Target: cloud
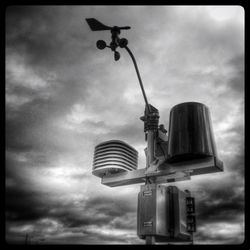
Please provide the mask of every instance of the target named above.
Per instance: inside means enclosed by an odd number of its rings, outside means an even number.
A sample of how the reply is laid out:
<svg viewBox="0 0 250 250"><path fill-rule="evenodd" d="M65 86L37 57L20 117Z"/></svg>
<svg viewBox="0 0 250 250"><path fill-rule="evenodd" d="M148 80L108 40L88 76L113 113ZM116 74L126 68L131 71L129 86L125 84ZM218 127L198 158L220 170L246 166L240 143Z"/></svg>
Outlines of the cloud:
<svg viewBox="0 0 250 250"><path fill-rule="evenodd" d="M229 87L236 92L236 93L241 95L242 97L244 90L244 55L239 55L233 58L229 61L229 65L230 65L232 70L231 77L228 83Z"/></svg>
<svg viewBox="0 0 250 250"><path fill-rule="evenodd" d="M136 211L138 186L110 188L102 185L100 179L91 175L94 148L96 144L106 140L119 139L127 142L139 151L139 167L144 168L145 164L143 122L138 118L143 115L145 106L135 71L128 54L120 48L121 58L118 62L113 61L113 53L109 50L98 51L95 46L96 40L103 39L109 44L110 36L109 32L91 32L84 19L88 17L95 17L107 25L131 25L131 30L122 32L121 37L126 37L137 61L149 102L160 111L160 122L168 128L170 108L181 102L196 101L206 104L210 109L219 156L225 166L225 172L192 177L192 181L186 181L174 184L182 189L189 188L196 198L198 230L195 236L197 243L217 244L240 243L244 237L244 126L244 31L243 12L222 11L219 16L224 16L224 20L219 20L213 10L202 6L160 6L9 6L6 12L6 227L6 238L8 242L24 242L26 233L32 235L33 242L61 244L145 244L136 235ZM218 231L218 236L213 233L212 228Z"/></svg>
<svg viewBox="0 0 250 250"><path fill-rule="evenodd" d="M207 222L209 223L213 221L234 222L239 220L238 216L241 216L244 212L244 194L237 189L233 189L224 185L225 190L222 190L221 187L216 189L212 189L212 191L210 186L209 192L205 190L206 194L206 199L200 199L197 196L197 207L198 213L197 215L201 223ZM203 189L206 190L206 186L203 186Z"/></svg>
<svg viewBox="0 0 250 250"><path fill-rule="evenodd" d="M80 243L87 244L92 237L100 240L90 242L90 244L100 244L109 242L115 244L115 238L119 243L129 242L131 238L135 238L136 218L135 207L130 205L124 196L123 200L115 201L110 197L90 197L86 200L79 197L75 201L73 196L67 197L67 200L55 196L51 194L40 195L42 193L26 190L8 189L7 191L8 200L7 201L7 232L13 237L22 239L21 236L27 233L34 238L44 237L47 243L59 242L63 236L68 237L73 243L72 238L76 237ZM114 237L112 242L111 236ZM87 240L84 243L83 239Z"/></svg>
<svg viewBox="0 0 250 250"><path fill-rule="evenodd" d="M241 224L233 223L229 223L223 222L225 223L208 223L204 226L198 228L199 232L195 234L196 244L205 245L221 244L230 245L234 245L242 244L244 241L244 226Z"/></svg>

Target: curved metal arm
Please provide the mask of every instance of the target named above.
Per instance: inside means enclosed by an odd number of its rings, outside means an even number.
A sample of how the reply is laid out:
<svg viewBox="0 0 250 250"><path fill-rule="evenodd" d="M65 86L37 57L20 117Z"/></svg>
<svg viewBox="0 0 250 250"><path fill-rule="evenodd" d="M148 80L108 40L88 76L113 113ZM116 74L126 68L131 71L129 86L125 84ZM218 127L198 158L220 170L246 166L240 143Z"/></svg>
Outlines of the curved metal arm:
<svg viewBox="0 0 250 250"><path fill-rule="evenodd" d="M123 48L125 48L131 57L135 67L138 78L140 85L143 95L146 105L147 108L150 113L150 107L148 103L145 91L143 85L140 75L139 70L137 66L137 64L135 58L130 49L126 46Z"/></svg>

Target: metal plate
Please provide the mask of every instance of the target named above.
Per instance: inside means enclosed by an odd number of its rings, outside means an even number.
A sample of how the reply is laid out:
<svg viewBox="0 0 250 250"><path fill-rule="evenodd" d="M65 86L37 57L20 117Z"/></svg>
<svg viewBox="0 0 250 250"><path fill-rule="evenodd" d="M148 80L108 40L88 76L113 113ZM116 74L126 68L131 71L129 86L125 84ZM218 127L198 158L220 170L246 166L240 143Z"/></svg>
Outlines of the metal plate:
<svg viewBox="0 0 250 250"><path fill-rule="evenodd" d="M144 238L151 235L166 236L168 235L166 220L167 209L166 198L166 187L162 185L152 184L146 185L141 186L141 190L138 196L138 203L137 226L137 233L140 238Z"/></svg>
<svg viewBox="0 0 250 250"><path fill-rule="evenodd" d="M180 163L170 164L164 163L164 166L156 171L150 173L146 173L147 169L146 168L142 169L132 170L132 171L114 174L102 177L102 184L112 187L133 184L141 183L145 183L145 178L148 177L152 178L158 184L162 183L180 181L190 179L191 176L196 175L212 173L219 172L223 171L223 163L214 157L210 157L203 161L197 160L189 161L185 163Z"/></svg>
<svg viewBox="0 0 250 250"><path fill-rule="evenodd" d="M186 197L190 196L190 193L187 193L180 190L176 187L174 186L169 186L168 189L168 203L172 205L170 208L169 215L170 215L169 220L171 221L172 219L172 225L170 222L170 229L172 232L171 238L176 239L185 240L189 240L191 239L191 235L187 230L187 220L186 201Z"/></svg>

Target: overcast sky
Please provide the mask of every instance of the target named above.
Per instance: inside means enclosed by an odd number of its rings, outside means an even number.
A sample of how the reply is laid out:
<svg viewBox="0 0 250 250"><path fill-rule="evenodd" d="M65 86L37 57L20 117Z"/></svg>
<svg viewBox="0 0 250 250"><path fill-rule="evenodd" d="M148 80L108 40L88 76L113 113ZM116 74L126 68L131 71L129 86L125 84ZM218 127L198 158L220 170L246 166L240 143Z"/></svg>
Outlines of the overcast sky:
<svg viewBox="0 0 250 250"><path fill-rule="evenodd" d="M207 105L210 110L219 157L224 163L224 172L195 176L190 180L173 184L182 189L189 189L196 198L197 222L197 231L194 235L194 244L238 244L244 240L244 9L239 6L206 7L201 6L56 6L8 7L6 14L6 240L13 243L18 242L24 243L25 235L29 234L32 243L37 244L55 243L60 244L145 244L136 236L136 220L137 196L141 185L135 185L111 188L101 184L101 180L91 174L94 148L97 143L112 139L122 140L133 146L139 153L139 168L145 168L144 141L143 123L139 118L144 113L144 102L132 61L125 50L118 49L122 58L116 62L113 58L113 53L108 49L101 51L96 48L96 41L102 39L110 44L110 33L106 31L92 32L85 21L85 18L93 17L110 26L131 26L131 30L122 31L121 36L128 39L130 48L135 55L149 102L160 111L160 122L168 126L170 109L176 104L189 101L201 102Z"/></svg>

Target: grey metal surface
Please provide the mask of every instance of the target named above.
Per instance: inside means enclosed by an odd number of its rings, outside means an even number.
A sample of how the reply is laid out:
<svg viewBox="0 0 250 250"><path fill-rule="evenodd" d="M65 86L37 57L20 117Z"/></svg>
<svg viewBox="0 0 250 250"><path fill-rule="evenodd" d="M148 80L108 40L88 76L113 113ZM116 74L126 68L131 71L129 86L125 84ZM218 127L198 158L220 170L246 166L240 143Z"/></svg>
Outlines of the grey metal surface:
<svg viewBox="0 0 250 250"><path fill-rule="evenodd" d="M190 193L187 193L180 190L175 186L169 186L168 189L168 195L167 202L170 206L169 213L170 229L171 233L170 237L176 240L184 241L188 240L187 241L191 240L191 235L187 230L187 220L186 201L186 197L190 197Z"/></svg>
<svg viewBox="0 0 250 250"><path fill-rule="evenodd" d="M166 190L165 186L161 185L153 184L145 185L141 186L141 190L138 196L138 203L137 226L137 233L140 238L144 238L147 236L154 236L158 235L160 236L164 236L168 235L168 231L166 221L167 209L166 211L167 206L166 201Z"/></svg>
<svg viewBox="0 0 250 250"><path fill-rule="evenodd" d="M170 114L168 146L168 162L179 162L192 159L205 158L203 157L213 156L217 157L216 147L213 134L211 120L209 110L207 106L201 103L193 102L189 102L185 103L182 103L175 106L171 109Z"/></svg>
<svg viewBox="0 0 250 250"><path fill-rule="evenodd" d="M116 140L111 140L109 141L103 142L97 145L95 148L93 163L93 169L92 174L93 174L99 177L103 177L105 175L120 173L137 169L138 157L138 152L132 147L126 143L122 141Z"/></svg>
<svg viewBox="0 0 250 250"><path fill-rule="evenodd" d="M102 184L112 187L133 184L143 183L147 177L151 178L157 183L163 183L190 179L190 176L202 174L212 173L219 172L223 171L223 163L214 157L209 157L204 161L199 159L186 162L185 164L181 163L167 164L167 163L162 167L163 168L153 172L147 172L146 168L134 170L126 172L114 174L107 175L102 177Z"/></svg>
<svg viewBox="0 0 250 250"><path fill-rule="evenodd" d="M137 232L138 236L142 239L147 239L148 236L154 237L155 242L192 242L192 233L187 231L187 206L186 199L191 196L189 191L185 192L180 190L174 186L166 186L157 184L148 184L141 186L141 189L138 195L137 220Z"/></svg>

